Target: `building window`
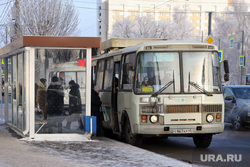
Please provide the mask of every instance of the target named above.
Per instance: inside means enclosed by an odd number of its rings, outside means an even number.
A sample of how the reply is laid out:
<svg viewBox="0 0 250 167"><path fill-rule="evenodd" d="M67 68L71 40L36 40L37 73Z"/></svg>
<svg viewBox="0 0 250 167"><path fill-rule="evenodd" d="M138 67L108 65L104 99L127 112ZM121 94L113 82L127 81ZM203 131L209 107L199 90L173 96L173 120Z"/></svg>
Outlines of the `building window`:
<svg viewBox="0 0 250 167"><path fill-rule="evenodd" d="M201 13L197 13L197 16L200 17L201 15Z"/></svg>
<svg viewBox="0 0 250 167"><path fill-rule="evenodd" d="M193 16L194 14L195 13L190 13L190 16Z"/></svg>
<svg viewBox="0 0 250 167"><path fill-rule="evenodd" d="M200 23L202 21L198 20L197 19L197 23Z"/></svg>
<svg viewBox="0 0 250 167"><path fill-rule="evenodd" d="M217 6L214 5L214 11L217 11Z"/></svg>
<svg viewBox="0 0 250 167"><path fill-rule="evenodd" d="M193 20L191 18L190 22L193 23Z"/></svg>
<svg viewBox="0 0 250 167"><path fill-rule="evenodd" d="M120 12L120 15L124 15L124 12Z"/></svg>
<svg viewBox="0 0 250 167"><path fill-rule="evenodd" d="M171 5L167 5L166 9L169 10L171 10Z"/></svg>
<svg viewBox="0 0 250 167"><path fill-rule="evenodd" d="M116 15L116 11L113 11L113 15Z"/></svg>
<svg viewBox="0 0 250 167"><path fill-rule="evenodd" d="M132 12L128 12L128 15L132 15Z"/></svg>
<svg viewBox="0 0 250 167"><path fill-rule="evenodd" d="M167 16L171 16L170 15L169 11L168 13L166 13Z"/></svg>
<svg viewBox="0 0 250 167"><path fill-rule="evenodd" d="M162 16L163 16L163 12L160 12L159 15Z"/></svg>
<svg viewBox="0 0 250 167"><path fill-rule="evenodd" d="M198 10L202 11L201 10L201 5L198 5Z"/></svg>

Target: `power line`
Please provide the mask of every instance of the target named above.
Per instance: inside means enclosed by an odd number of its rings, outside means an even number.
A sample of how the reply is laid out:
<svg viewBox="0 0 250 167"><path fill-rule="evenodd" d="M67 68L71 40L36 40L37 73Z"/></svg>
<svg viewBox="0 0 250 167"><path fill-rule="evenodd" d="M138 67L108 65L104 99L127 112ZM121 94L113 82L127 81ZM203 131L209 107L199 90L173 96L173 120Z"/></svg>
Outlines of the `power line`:
<svg viewBox="0 0 250 167"><path fill-rule="evenodd" d="M211 12L210 10L204 11L196 10L198 11L174 11L170 10L172 11L161 12L163 11L155 12L151 12L154 13L206 13ZM217 13L230 14L241 13L245 13L250 14L250 12L230 12L224 11L218 12L220 11L215 12L217 11L212 11L212 13ZM130 11L126 11L115 9L112 10L108 9L102 9L104 8L100 9L100 10L107 11L121 11L127 13L132 12ZM80 8L93 10L97 10L97 8L86 7L76 6L74 7ZM147 11L142 11L142 12L140 10L140 14L141 13L151 13ZM135 12L137 11L132 11Z"/></svg>
<svg viewBox="0 0 250 167"><path fill-rule="evenodd" d="M5 7L1 15L2 17L1 22L0 20L1 25L4 21L5 18L6 20L6 18L10 11L8 10L10 6L11 2L10 4L11 0L8 2L7 2ZM6 12L6 15L2 15L5 13ZM7 11L9 12L7 14L6 10ZM8 4L8 8L7 6Z"/></svg>

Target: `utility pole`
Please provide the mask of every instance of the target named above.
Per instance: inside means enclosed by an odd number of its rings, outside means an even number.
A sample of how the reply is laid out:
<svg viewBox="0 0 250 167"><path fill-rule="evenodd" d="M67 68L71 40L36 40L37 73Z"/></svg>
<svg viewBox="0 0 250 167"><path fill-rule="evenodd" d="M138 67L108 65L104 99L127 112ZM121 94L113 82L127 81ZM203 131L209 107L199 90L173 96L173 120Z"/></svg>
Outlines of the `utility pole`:
<svg viewBox="0 0 250 167"><path fill-rule="evenodd" d="M240 55L244 55L244 38L244 30L242 30L242 54ZM241 66L241 86L243 83L243 78L242 80L243 76L243 66ZM246 62L245 57L245 55L244 58L244 63ZM244 64L244 65L245 65L246 64Z"/></svg>
<svg viewBox="0 0 250 167"><path fill-rule="evenodd" d="M21 32L20 29L21 31L20 26L20 5L19 0L16 0L15 5L14 3L15 13L13 17L12 15L12 19L14 22L14 34L11 34L11 42L15 40L20 37L21 36L19 36Z"/></svg>
<svg viewBox="0 0 250 167"><path fill-rule="evenodd" d="M211 35L211 24L212 16L212 12L209 12L208 26L208 35Z"/></svg>

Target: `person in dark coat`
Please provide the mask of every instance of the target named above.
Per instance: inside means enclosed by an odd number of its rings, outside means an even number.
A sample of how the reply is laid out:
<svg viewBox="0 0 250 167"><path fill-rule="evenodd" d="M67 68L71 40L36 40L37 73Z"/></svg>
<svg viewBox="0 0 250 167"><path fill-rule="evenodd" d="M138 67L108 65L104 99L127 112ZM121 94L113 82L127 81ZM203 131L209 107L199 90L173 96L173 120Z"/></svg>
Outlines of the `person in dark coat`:
<svg viewBox="0 0 250 167"><path fill-rule="evenodd" d="M94 88L92 88L91 97L91 114L92 116L96 116L97 120L97 134L95 135L100 136L102 135L101 130L101 124L103 119L101 118L103 118L102 111L101 113L100 108L102 104L102 102L99 96L99 90L98 86L95 86L95 90Z"/></svg>
<svg viewBox="0 0 250 167"><path fill-rule="evenodd" d="M81 113L81 98L79 89L79 85L78 84L73 81L75 80L71 80L69 83L69 86L71 90L70 89L69 96L69 112L70 114L75 113Z"/></svg>
<svg viewBox="0 0 250 167"><path fill-rule="evenodd" d="M58 115L62 115L64 106L64 95L62 87L59 81L57 76L53 76L55 77L52 77L52 81L50 85L47 90L47 96L48 108L47 113L50 115L54 116Z"/></svg>
<svg viewBox="0 0 250 167"><path fill-rule="evenodd" d="M37 90L37 94L36 101L39 106L39 107L42 111L44 115L44 118L46 121L47 117L47 105L46 92L47 94L46 87L47 83L46 79L42 78L41 78L39 82L38 88Z"/></svg>

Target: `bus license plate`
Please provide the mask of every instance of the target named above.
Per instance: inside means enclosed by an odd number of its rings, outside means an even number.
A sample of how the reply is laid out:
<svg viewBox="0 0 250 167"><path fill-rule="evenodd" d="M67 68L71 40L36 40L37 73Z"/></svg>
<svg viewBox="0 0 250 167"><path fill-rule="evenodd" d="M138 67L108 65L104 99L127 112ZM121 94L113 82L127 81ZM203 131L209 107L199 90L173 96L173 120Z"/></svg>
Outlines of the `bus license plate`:
<svg viewBox="0 0 250 167"><path fill-rule="evenodd" d="M173 132L175 134L180 134L193 133L193 130L191 129L174 129Z"/></svg>

